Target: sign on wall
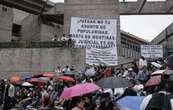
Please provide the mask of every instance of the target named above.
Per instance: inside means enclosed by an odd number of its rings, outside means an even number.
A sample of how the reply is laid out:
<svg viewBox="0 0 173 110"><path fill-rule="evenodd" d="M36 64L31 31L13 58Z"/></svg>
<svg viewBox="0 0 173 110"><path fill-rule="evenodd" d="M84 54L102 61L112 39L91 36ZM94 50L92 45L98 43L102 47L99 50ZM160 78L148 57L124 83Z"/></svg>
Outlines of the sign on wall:
<svg viewBox="0 0 173 110"><path fill-rule="evenodd" d="M117 49L116 45L117 27L117 20L115 19L94 19L88 18L72 17L71 20L71 25L70 32L71 38L75 43L75 47L78 48L86 48L86 63L91 65L92 64L99 65L97 64L103 63L107 65L117 65Z"/></svg>
<svg viewBox="0 0 173 110"><path fill-rule="evenodd" d="M117 53L116 49L112 48L100 49L94 48L90 48L92 49L86 49L86 63L92 65L94 64L97 65L101 64L106 65L112 66L117 65Z"/></svg>
<svg viewBox="0 0 173 110"><path fill-rule="evenodd" d="M162 58L163 56L163 49L162 45L141 45L141 56L142 56L146 58Z"/></svg>

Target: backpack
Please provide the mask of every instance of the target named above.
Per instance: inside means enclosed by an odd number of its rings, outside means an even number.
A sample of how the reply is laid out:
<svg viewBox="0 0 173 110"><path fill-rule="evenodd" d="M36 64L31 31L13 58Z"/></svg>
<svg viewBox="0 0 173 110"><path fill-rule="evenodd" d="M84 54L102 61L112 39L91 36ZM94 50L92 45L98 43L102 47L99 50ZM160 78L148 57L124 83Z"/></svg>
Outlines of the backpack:
<svg viewBox="0 0 173 110"><path fill-rule="evenodd" d="M151 99L148 104L145 110L172 110L171 102L170 102L172 98L173 100L173 95L172 94L160 93L156 93L154 94L153 94Z"/></svg>

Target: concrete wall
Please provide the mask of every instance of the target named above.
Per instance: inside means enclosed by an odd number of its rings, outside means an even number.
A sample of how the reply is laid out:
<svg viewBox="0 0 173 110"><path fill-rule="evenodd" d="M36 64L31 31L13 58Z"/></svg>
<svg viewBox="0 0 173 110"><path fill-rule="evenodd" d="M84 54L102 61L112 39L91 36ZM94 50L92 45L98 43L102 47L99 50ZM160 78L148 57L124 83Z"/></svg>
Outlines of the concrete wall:
<svg viewBox="0 0 173 110"><path fill-rule="evenodd" d="M17 9L13 9L13 15L14 15L13 19L13 23L21 25L24 18L25 20L25 16L26 17L30 14L28 13Z"/></svg>
<svg viewBox="0 0 173 110"><path fill-rule="evenodd" d="M29 16L25 18L22 22L22 28L21 32L22 36L22 40L27 41L40 41L41 24L41 21L39 17L35 15L30 14Z"/></svg>
<svg viewBox="0 0 173 110"><path fill-rule="evenodd" d="M0 71L1 77L5 78L14 73L19 72L17 73L24 72L29 72L34 73L32 74L38 73L41 71L54 71L54 68L58 65L63 66L68 65L72 65L77 69L79 70L84 68L85 52L83 49L62 48L40 48L42 49L36 48L29 49L23 48L18 48L14 49L1 49L0 52Z"/></svg>
<svg viewBox="0 0 173 110"><path fill-rule="evenodd" d="M54 7L48 11L43 13L47 14L64 14L64 10L65 6L64 8L64 3L56 3Z"/></svg>
<svg viewBox="0 0 173 110"><path fill-rule="evenodd" d="M60 39L60 38L63 34L63 28L58 28L44 24L41 24L40 40L41 41L51 41L54 36L56 35L54 34L58 35L59 39Z"/></svg>
<svg viewBox="0 0 173 110"><path fill-rule="evenodd" d="M11 41L12 31L13 16L13 12L12 8L9 8L5 6L0 5L0 42L6 42Z"/></svg>

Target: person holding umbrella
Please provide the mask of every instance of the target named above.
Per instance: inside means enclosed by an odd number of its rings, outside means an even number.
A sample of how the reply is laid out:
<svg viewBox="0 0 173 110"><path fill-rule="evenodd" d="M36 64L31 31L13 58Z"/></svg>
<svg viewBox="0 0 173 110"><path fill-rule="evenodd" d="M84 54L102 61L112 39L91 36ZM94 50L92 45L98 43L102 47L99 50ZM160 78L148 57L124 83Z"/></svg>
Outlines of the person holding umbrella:
<svg viewBox="0 0 173 110"><path fill-rule="evenodd" d="M173 105L172 107L173 103L173 71L172 73L173 67L173 56L169 56L166 61L166 65L167 65L165 73L162 74L161 79L160 85L161 89L162 90L157 93L156 93L149 95L145 98L144 99L141 104L140 109L141 110L173 110Z"/></svg>
<svg viewBox="0 0 173 110"><path fill-rule="evenodd" d="M99 108L99 110L120 110L118 106L116 104L115 105L111 99L111 97L109 93L103 93L101 97L101 103L99 104L101 104Z"/></svg>
<svg viewBox="0 0 173 110"><path fill-rule="evenodd" d="M85 106L85 101L82 97L78 97L76 98L75 99L76 102L75 107L72 108L72 110L85 110L84 104Z"/></svg>

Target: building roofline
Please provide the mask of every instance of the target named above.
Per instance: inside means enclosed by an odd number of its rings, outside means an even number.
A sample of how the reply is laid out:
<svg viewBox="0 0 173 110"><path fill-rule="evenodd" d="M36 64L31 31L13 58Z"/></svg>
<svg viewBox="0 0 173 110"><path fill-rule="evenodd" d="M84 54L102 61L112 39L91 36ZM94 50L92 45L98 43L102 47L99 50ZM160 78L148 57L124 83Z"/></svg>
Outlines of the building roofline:
<svg viewBox="0 0 173 110"><path fill-rule="evenodd" d="M138 40L146 43L151 43L148 41L143 39L136 36L132 34L130 34L130 33L123 30L121 30L121 33L126 35L130 37Z"/></svg>

